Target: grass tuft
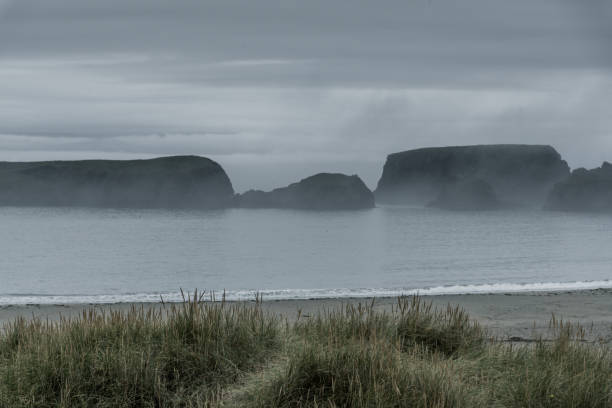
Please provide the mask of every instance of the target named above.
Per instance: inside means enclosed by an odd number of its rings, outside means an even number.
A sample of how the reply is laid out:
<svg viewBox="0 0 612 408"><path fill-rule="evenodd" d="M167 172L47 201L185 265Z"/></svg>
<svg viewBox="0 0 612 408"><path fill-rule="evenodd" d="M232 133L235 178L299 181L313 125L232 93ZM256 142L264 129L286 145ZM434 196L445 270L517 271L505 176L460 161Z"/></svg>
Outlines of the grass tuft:
<svg viewBox="0 0 612 408"><path fill-rule="evenodd" d="M338 310L326 311L309 320L298 320L295 329L301 335L308 336L321 342L343 343L350 339L368 340L385 339L394 343L399 343L404 350L417 346L425 347L431 352L452 356L459 352L477 349L485 343L486 334L477 322L472 321L463 309L449 306L442 310L434 308L431 303L426 303L419 297L400 297L391 314L376 311L374 302L369 304L347 305Z"/></svg>
<svg viewBox="0 0 612 408"><path fill-rule="evenodd" d="M267 387L260 391L252 403L254 407L426 407L464 407L471 406L467 388L459 386L450 375L451 371L439 364L426 364L408 359L398 350L385 343L355 344L344 347L314 347L310 345L301 350L291 357L286 371L279 376Z"/></svg>

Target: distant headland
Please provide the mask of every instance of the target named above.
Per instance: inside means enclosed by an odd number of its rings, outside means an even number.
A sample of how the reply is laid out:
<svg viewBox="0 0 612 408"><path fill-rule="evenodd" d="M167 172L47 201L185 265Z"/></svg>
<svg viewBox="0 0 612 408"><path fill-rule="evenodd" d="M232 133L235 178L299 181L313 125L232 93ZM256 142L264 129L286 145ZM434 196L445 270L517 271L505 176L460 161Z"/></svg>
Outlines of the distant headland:
<svg viewBox="0 0 612 408"><path fill-rule="evenodd" d="M568 165L552 146L504 144L423 148L390 154L384 165L382 175L373 193L358 176L335 173L319 173L284 187L270 191L250 190L242 194L235 194L230 179L221 165L205 157L193 156L175 156L144 160L96 160L29 162L0 162L0 206L66 206L152 208L289 208L311 210L352 210L372 208L376 203L423 205L450 210L492 210L509 207L527 207L569 211L612 211L612 165L606 162L600 168L592 170L578 169L571 173Z"/></svg>
<svg viewBox="0 0 612 408"><path fill-rule="evenodd" d="M176 156L144 160L98 160L31 162L0 162L0 205L9 206L77 206L100 207L156 208L224 208L231 205L234 191L228 176L219 164L209 159L196 156Z"/></svg>

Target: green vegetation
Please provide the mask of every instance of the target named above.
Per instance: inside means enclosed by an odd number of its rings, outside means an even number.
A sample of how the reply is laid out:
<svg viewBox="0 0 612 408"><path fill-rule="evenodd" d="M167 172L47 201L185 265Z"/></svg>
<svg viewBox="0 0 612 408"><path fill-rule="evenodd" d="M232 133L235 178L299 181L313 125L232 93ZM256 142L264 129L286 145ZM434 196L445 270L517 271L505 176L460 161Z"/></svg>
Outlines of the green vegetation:
<svg viewBox="0 0 612 408"><path fill-rule="evenodd" d="M0 337L0 407L174 407L455 407L612 407L612 357L608 346L583 342L581 328L553 320L550 324L555 340L516 345L495 341L460 308L437 309L417 298L401 298L390 313L376 311L372 305L346 306L340 310L324 311L313 317L300 316L295 323L285 323L262 312L259 301L252 304L228 304L224 302L204 302L196 295L181 304L162 307L158 313L134 309L128 313L87 313L78 319L51 323L19 319L7 327Z"/></svg>
<svg viewBox="0 0 612 408"><path fill-rule="evenodd" d="M279 325L274 319L264 316L260 308L252 308L222 303L203 303L196 292L192 298L179 305L172 305L157 312L134 309L127 313L86 313L76 320L63 320L58 323L18 320L8 326L0 339L0 407L147 407L204 405L216 399L223 386L236 381L245 370L253 369L279 346Z"/></svg>

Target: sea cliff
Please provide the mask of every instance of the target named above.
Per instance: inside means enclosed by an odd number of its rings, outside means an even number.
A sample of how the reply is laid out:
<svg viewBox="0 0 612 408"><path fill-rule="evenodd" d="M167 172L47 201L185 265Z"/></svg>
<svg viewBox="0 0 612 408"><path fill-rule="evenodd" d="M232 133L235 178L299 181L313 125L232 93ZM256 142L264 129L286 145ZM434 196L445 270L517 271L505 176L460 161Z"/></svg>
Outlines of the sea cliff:
<svg viewBox="0 0 612 408"><path fill-rule="evenodd" d="M99 207L163 208L223 208L231 204L234 191L228 176L219 164L207 158L195 156L175 156L144 160L102 160L23 162L0 162L0 206L76 206Z"/></svg>
<svg viewBox="0 0 612 408"><path fill-rule="evenodd" d="M497 199L501 202L512 205L542 207L548 192L554 184L566 178L569 174L569 167L553 147L540 145L478 145L468 146L425 148L395 153L388 156L375 193L377 202L396 204L408 203L415 204L426 204L439 199L443 192L455 189L460 183L469 183L479 180L491 186Z"/></svg>

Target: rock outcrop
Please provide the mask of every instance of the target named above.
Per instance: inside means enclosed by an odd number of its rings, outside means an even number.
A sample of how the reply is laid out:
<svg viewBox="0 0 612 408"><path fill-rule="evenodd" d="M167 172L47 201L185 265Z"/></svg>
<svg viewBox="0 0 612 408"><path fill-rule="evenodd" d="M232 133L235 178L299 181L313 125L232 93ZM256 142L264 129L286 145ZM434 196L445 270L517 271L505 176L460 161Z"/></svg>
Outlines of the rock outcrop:
<svg viewBox="0 0 612 408"><path fill-rule="evenodd" d="M426 204L439 197L441 193L458 184L478 180L488 183L500 201L508 205L533 206L542 207L548 192L554 184L566 178L569 174L569 167L553 147L537 145L478 145L465 146L417 149L389 155L375 193L377 202L395 204Z"/></svg>
<svg viewBox="0 0 612 408"><path fill-rule="evenodd" d="M550 193L547 200L545 208L552 210L592 212L612 212L612 164L604 162L602 166L598 168L590 170L582 168L574 170L567 179L556 184Z"/></svg>
<svg viewBox="0 0 612 408"><path fill-rule="evenodd" d="M372 193L357 175L350 176L342 174L320 173L304 179L291 185L268 192L257 190L251 190L235 197L235 206L245 208L285 208L315 210L348 210L365 209L374 207L374 197Z"/></svg>
<svg viewBox="0 0 612 408"><path fill-rule="evenodd" d="M100 207L162 208L222 208L231 205L234 192L228 176L219 164L209 159L195 156L176 156L144 160L98 160L31 162L0 162L0 206L77 206Z"/></svg>
<svg viewBox="0 0 612 408"><path fill-rule="evenodd" d="M501 205L492 186L485 181L477 179L458 183L445 188L436 199L428 204L429 207L451 210L461 211L478 210L492 210L499 209Z"/></svg>

